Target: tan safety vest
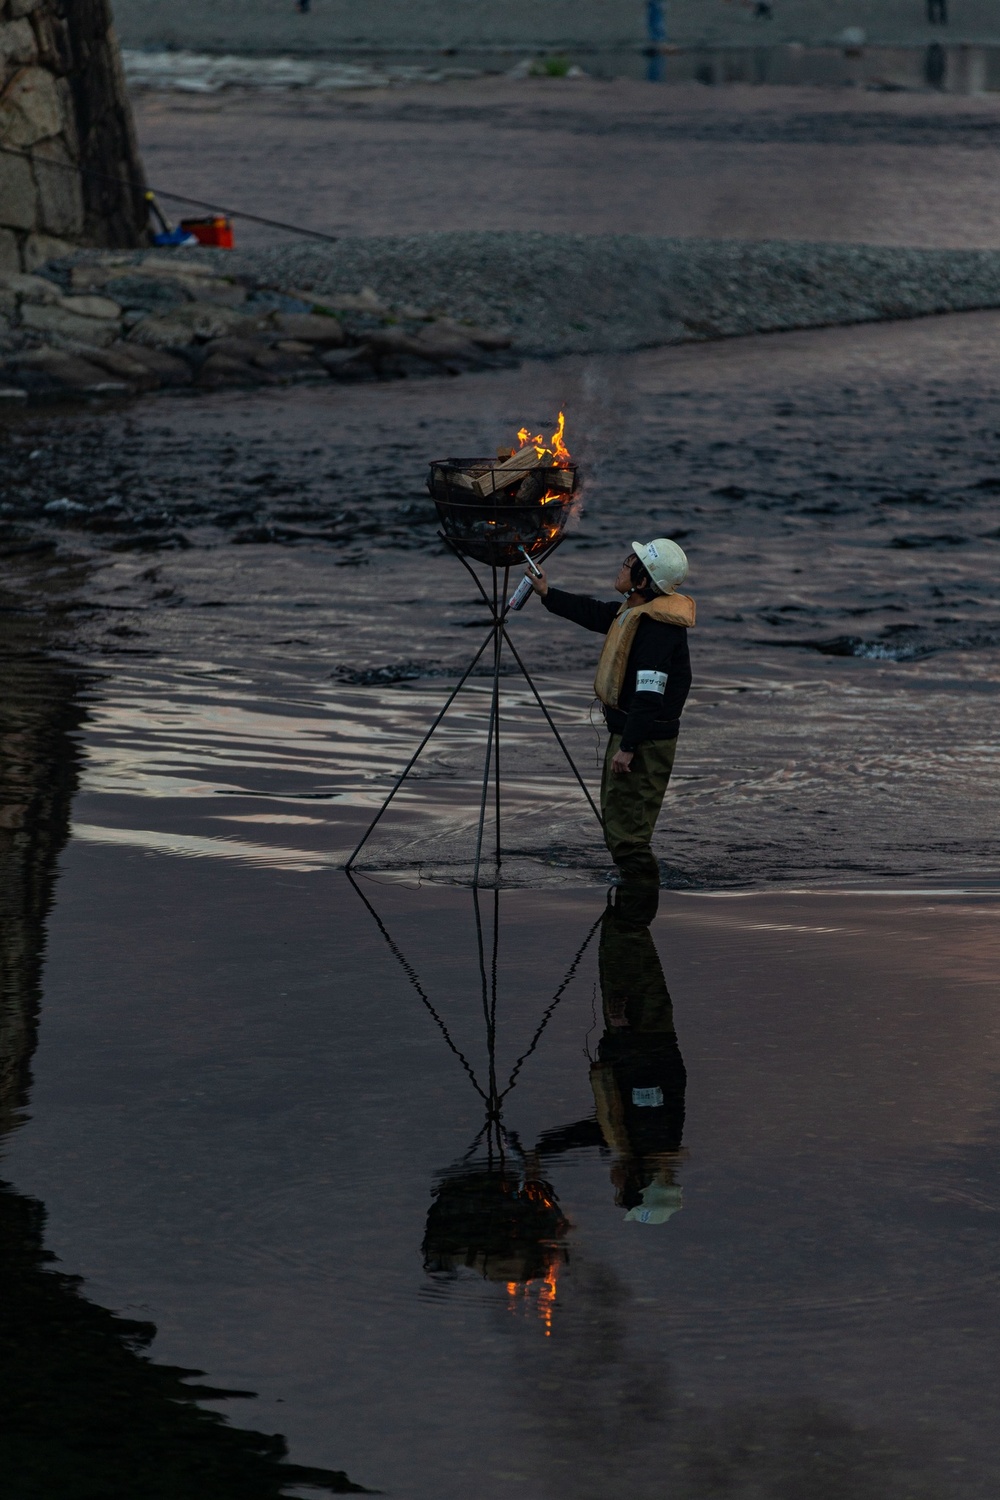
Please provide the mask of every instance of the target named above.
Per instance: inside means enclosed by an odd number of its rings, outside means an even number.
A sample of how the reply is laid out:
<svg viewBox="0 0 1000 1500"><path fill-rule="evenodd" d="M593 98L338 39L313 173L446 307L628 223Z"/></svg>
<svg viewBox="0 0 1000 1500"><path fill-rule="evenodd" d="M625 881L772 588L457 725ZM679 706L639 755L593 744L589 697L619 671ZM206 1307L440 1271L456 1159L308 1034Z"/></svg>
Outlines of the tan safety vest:
<svg viewBox="0 0 1000 1500"><path fill-rule="evenodd" d="M695 625L696 609L694 600L686 595L673 593L630 608L624 604L612 624L606 638L596 672L594 690L600 701L608 708L617 707L631 648L641 619L645 616L690 628Z"/></svg>

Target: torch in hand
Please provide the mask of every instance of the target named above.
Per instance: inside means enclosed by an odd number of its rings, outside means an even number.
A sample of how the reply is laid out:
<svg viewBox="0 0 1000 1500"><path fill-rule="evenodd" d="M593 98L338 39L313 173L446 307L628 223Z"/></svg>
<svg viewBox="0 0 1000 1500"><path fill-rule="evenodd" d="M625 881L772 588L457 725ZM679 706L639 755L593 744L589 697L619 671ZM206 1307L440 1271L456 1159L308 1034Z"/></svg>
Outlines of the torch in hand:
<svg viewBox="0 0 1000 1500"><path fill-rule="evenodd" d="M525 603L532 590L531 578L526 575L518 585L508 602L508 610L513 611L519 611ZM531 574L536 578L541 578L543 574L521 544L518 549L523 555Z"/></svg>

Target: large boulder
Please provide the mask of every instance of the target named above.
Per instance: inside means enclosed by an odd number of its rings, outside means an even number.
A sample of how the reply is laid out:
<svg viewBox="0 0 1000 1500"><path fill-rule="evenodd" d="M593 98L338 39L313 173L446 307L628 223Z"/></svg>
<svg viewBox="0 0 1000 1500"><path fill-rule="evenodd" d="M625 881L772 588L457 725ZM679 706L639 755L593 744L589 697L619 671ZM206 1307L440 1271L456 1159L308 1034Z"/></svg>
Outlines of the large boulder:
<svg viewBox="0 0 1000 1500"><path fill-rule="evenodd" d="M100 286L105 294L115 299L128 311L140 311L161 316L166 316L192 299L192 294L178 280L137 274L115 276L103 280L93 279L89 284L95 288Z"/></svg>
<svg viewBox="0 0 1000 1500"><path fill-rule="evenodd" d="M119 337L120 323L117 317L108 318L91 316L69 309L65 306L27 303L21 305L21 323L24 328L36 333L96 346L109 345ZM74 299L65 299L68 303Z"/></svg>
<svg viewBox="0 0 1000 1500"><path fill-rule="evenodd" d="M133 351L126 352L120 344L111 347L88 349L86 356L88 362L104 370L110 375L125 382L134 390L141 391L156 389L163 383L158 373L136 357Z"/></svg>
<svg viewBox="0 0 1000 1500"><path fill-rule="evenodd" d="M112 376L105 370L78 355L54 349L42 349L22 354L8 361L4 368L3 379L16 378L17 385L39 394L58 394L64 391L71 394L103 395L128 394L129 384Z"/></svg>
<svg viewBox="0 0 1000 1500"><path fill-rule="evenodd" d="M271 324L283 339L299 341L324 350L344 346L345 335L342 323L335 317L306 313L280 313L272 314Z"/></svg>
<svg viewBox="0 0 1000 1500"><path fill-rule="evenodd" d="M23 230L30 231L38 221L38 195L30 164L27 160L16 156L0 153L0 223L14 240L16 248L20 241L14 231ZM22 263L19 248L14 269L21 269ZM0 145L4 138L0 136Z"/></svg>
<svg viewBox="0 0 1000 1500"><path fill-rule="evenodd" d="M3 287L12 293L18 300L28 303L57 304L61 298L61 292L58 285L46 277L18 272L3 278Z"/></svg>
<svg viewBox="0 0 1000 1500"><path fill-rule="evenodd" d="M110 354L121 354L136 362L154 375L161 385L175 387L190 385L193 380L193 368L184 358L160 349L129 343L114 343L105 353Z"/></svg>
<svg viewBox="0 0 1000 1500"><path fill-rule="evenodd" d="M267 372L248 362L229 355L216 353L209 356L202 365L198 375L198 384L208 387L271 384L273 379Z"/></svg>
<svg viewBox="0 0 1000 1500"><path fill-rule="evenodd" d="M55 77L48 70L35 66L28 66L18 72L0 97L0 140L13 147L24 148L59 135L64 125L63 107Z"/></svg>
<svg viewBox="0 0 1000 1500"><path fill-rule="evenodd" d="M243 316L235 309L197 302L176 308L168 316L144 318L133 327L129 335L130 341L156 348L183 348L197 341L205 342L228 335L243 336L261 331L267 326L264 317Z"/></svg>

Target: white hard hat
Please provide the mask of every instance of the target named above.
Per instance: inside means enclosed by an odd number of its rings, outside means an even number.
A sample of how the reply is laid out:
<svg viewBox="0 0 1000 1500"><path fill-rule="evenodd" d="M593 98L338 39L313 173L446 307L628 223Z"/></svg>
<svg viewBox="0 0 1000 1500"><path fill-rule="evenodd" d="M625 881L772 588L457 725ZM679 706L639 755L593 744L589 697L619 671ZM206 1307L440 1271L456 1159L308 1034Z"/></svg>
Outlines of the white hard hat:
<svg viewBox="0 0 1000 1500"><path fill-rule="evenodd" d="M663 593L668 594L688 576L688 560L682 548L671 539L658 538L646 543L632 541L632 549L636 557L643 565L652 581Z"/></svg>
<svg viewBox="0 0 1000 1500"><path fill-rule="evenodd" d="M682 1189L677 1185L654 1182L642 1190L642 1204L631 1209L625 1215L625 1221L647 1224L661 1224L667 1221L683 1207Z"/></svg>

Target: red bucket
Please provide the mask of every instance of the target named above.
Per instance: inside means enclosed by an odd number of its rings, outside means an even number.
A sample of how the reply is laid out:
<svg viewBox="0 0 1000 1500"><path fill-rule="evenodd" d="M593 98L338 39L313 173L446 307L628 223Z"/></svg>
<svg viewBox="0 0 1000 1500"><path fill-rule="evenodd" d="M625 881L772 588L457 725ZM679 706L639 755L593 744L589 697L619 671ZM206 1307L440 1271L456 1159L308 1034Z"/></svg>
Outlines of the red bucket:
<svg viewBox="0 0 1000 1500"><path fill-rule="evenodd" d="M234 249L234 235L232 222L228 217L215 216L200 219L186 219L181 221L181 228L195 237L201 245L217 248Z"/></svg>

